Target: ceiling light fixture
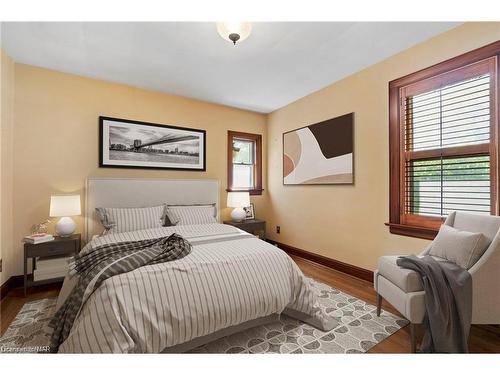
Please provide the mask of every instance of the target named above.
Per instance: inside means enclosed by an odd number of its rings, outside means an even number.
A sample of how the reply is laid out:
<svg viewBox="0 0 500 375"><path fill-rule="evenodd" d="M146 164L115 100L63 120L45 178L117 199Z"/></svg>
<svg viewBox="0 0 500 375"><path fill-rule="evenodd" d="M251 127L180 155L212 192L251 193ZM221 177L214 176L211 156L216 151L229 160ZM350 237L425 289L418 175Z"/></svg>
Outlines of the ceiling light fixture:
<svg viewBox="0 0 500 375"><path fill-rule="evenodd" d="M250 35L252 27L250 22L217 22L217 30L219 34L223 39L233 43L236 46L236 42L240 42L246 39Z"/></svg>

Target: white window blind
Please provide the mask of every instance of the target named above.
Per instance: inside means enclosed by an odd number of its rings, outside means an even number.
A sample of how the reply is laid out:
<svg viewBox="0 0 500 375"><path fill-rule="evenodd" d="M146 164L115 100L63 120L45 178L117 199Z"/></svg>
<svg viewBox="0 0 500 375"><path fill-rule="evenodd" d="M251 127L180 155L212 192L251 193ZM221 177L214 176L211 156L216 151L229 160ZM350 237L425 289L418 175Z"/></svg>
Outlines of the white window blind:
<svg viewBox="0 0 500 375"><path fill-rule="evenodd" d="M459 146L483 143L489 143L490 137L490 74L486 74L446 86L440 89L407 98L405 111L407 115L406 121L407 129L407 149L413 151L455 146Z"/></svg>
<svg viewBox="0 0 500 375"><path fill-rule="evenodd" d="M404 209L406 214L434 216L445 216L452 210L486 214L491 213L491 178L490 159L492 86L494 82L489 73L464 74L462 78L457 72L453 72L454 79L446 79L444 85L441 81L433 86L431 81L406 90L400 107L404 123L404 152L405 162L403 166L405 204Z"/></svg>

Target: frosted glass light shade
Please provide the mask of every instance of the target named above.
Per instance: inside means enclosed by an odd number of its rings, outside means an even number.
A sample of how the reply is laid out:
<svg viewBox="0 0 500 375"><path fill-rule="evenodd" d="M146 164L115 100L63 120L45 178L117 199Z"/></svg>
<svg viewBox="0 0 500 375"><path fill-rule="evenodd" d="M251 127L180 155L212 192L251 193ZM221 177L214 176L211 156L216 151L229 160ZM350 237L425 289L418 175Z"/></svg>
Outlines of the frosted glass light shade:
<svg viewBox="0 0 500 375"><path fill-rule="evenodd" d="M239 43L244 40L250 35L252 28L251 23L247 22L217 22L217 30L220 36L224 39L234 44ZM236 34L240 37L234 42L230 37L231 34Z"/></svg>
<svg viewBox="0 0 500 375"><path fill-rule="evenodd" d="M80 195L52 195L50 202L50 209L49 216L54 217L73 216L82 214L81 213Z"/></svg>
<svg viewBox="0 0 500 375"><path fill-rule="evenodd" d="M238 208L246 207L250 205L250 201L249 192L228 192L227 203L227 207Z"/></svg>

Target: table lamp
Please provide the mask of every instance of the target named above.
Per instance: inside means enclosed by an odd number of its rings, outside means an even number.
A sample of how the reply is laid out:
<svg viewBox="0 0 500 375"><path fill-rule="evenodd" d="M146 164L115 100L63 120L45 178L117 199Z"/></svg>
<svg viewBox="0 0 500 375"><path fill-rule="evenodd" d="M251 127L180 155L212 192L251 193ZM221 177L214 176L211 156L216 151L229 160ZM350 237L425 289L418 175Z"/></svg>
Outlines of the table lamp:
<svg viewBox="0 0 500 375"><path fill-rule="evenodd" d="M54 217L61 217L56 226L56 233L62 237L67 237L72 235L76 228L76 224L70 216L81 215L80 195L52 195L50 202L50 211L49 216Z"/></svg>
<svg viewBox="0 0 500 375"><path fill-rule="evenodd" d="M232 219L236 222L242 222L246 217L246 211L242 208L250 205L250 198L248 192L229 192L227 199L227 206L234 208L231 214Z"/></svg>

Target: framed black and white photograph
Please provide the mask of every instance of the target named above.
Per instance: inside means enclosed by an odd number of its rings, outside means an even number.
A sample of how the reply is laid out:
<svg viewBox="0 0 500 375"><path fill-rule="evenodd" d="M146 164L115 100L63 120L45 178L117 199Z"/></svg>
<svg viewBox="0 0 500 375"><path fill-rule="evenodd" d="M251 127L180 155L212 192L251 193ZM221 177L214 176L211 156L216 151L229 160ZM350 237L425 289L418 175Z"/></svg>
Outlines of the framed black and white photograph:
<svg viewBox="0 0 500 375"><path fill-rule="evenodd" d="M255 217L254 204L252 203L249 204L251 205L243 208L246 214L245 220L250 219L255 219Z"/></svg>
<svg viewBox="0 0 500 375"><path fill-rule="evenodd" d="M99 121L100 140L99 167L138 168L146 168L201 171L206 171L206 130L188 128L137 121L106 117L100 116Z"/></svg>

